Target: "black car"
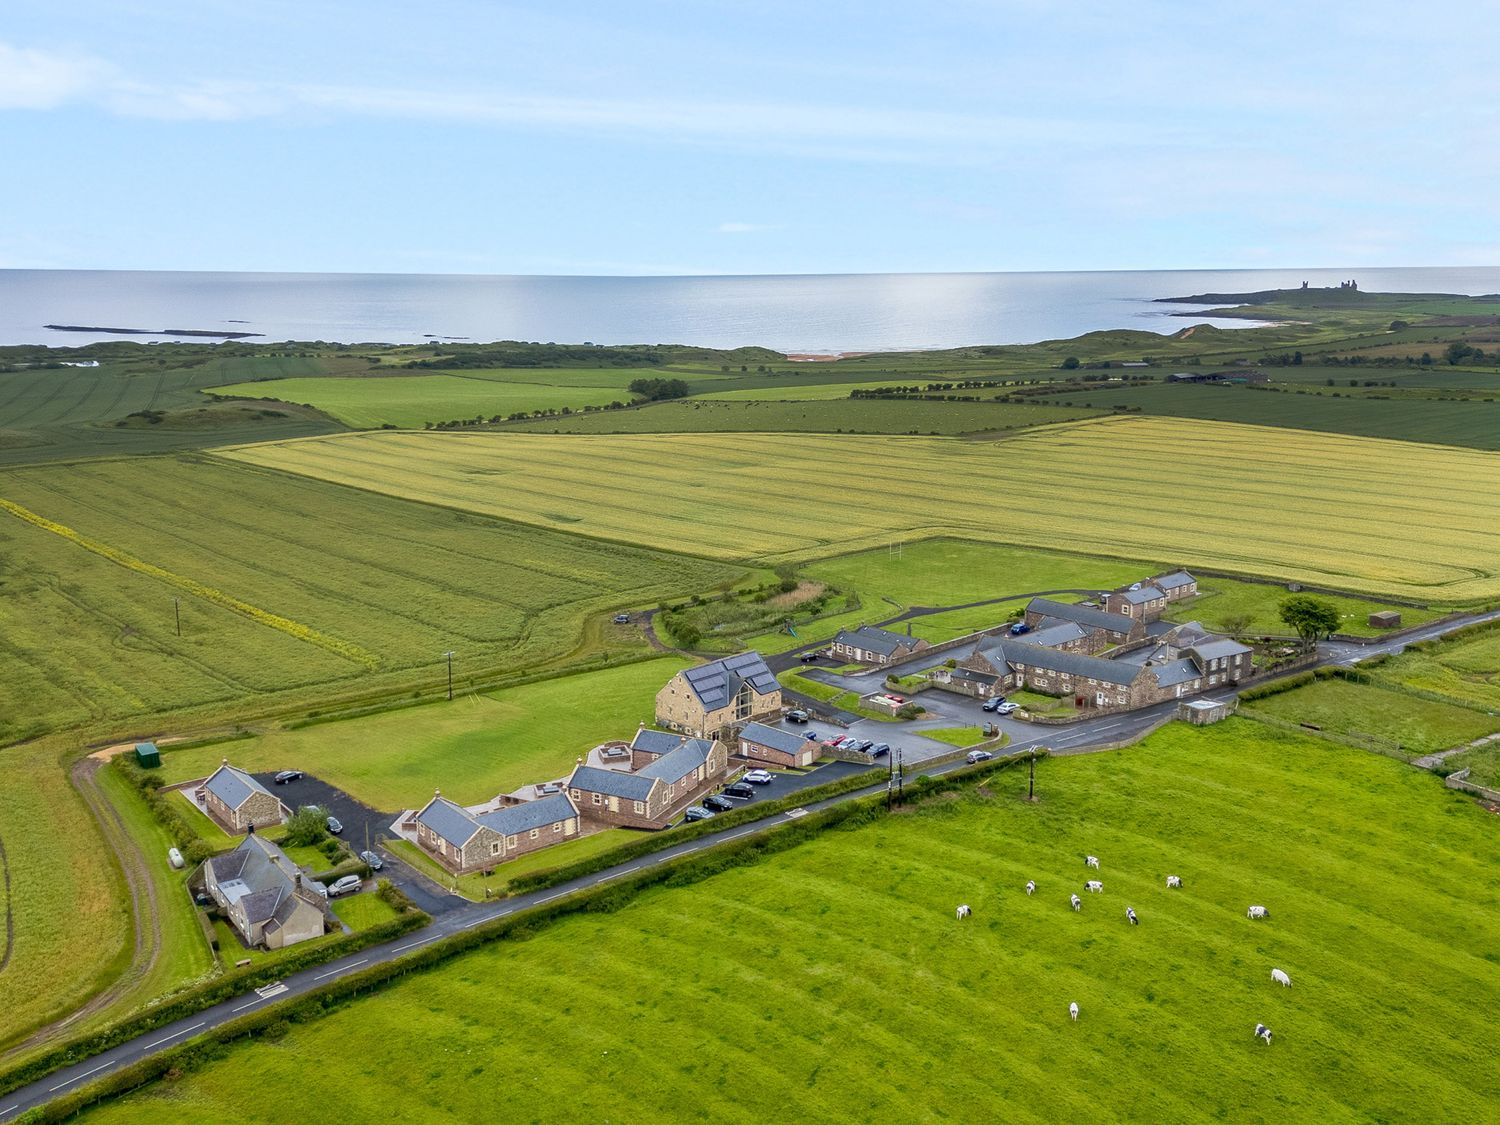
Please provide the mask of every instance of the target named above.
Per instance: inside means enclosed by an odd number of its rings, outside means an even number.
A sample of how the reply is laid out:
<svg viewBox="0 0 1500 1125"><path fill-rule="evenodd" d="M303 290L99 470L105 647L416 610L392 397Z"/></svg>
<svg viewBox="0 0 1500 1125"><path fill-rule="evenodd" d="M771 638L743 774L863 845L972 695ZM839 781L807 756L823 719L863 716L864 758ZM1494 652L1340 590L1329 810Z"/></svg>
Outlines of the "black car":
<svg viewBox="0 0 1500 1125"><path fill-rule="evenodd" d="M809 716L805 711L798 709L787 712L786 717L787 721L799 724L805 723L809 721Z"/></svg>
<svg viewBox="0 0 1500 1125"><path fill-rule="evenodd" d="M805 652L799 655L799 660L804 663L809 663L814 662L819 659L820 653L813 651L811 652Z"/></svg>
<svg viewBox="0 0 1500 1125"><path fill-rule="evenodd" d="M277 784L284 784L304 778L303 772L299 770L283 770L274 775L274 782Z"/></svg>
<svg viewBox="0 0 1500 1125"><path fill-rule="evenodd" d="M747 801L755 795L753 787L743 782L739 782L724 788L723 796Z"/></svg>
<svg viewBox="0 0 1500 1125"><path fill-rule="evenodd" d="M982 710L986 712L995 712L999 710L1001 706L1007 702L1005 695L1000 695L988 699L982 706Z"/></svg>
<svg viewBox="0 0 1500 1125"><path fill-rule="evenodd" d="M383 869L383 862L380 856L372 851L367 850L360 853L360 857L374 872Z"/></svg>
<svg viewBox="0 0 1500 1125"><path fill-rule="evenodd" d="M711 810L700 806L691 806L684 810L684 820L690 822L704 820L711 818L714 814Z"/></svg>
<svg viewBox="0 0 1500 1125"><path fill-rule="evenodd" d="M878 757L889 753L890 749L889 744L881 743L876 743L869 748L867 752L871 758Z"/></svg>
<svg viewBox="0 0 1500 1125"><path fill-rule="evenodd" d="M704 807L717 812L726 811L735 807L732 801L720 795L709 795L703 799L702 803Z"/></svg>

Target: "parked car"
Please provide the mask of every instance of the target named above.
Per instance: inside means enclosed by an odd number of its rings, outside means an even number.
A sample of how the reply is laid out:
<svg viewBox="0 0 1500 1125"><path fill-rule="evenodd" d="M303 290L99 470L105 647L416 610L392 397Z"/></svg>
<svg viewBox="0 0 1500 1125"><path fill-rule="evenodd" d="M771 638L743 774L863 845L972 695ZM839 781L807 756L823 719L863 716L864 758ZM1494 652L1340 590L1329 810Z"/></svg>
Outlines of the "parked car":
<svg viewBox="0 0 1500 1125"><path fill-rule="evenodd" d="M704 807L715 812L719 812L726 811L735 807L733 802L725 797L716 794L705 797L702 802Z"/></svg>
<svg viewBox="0 0 1500 1125"><path fill-rule="evenodd" d="M881 743L876 743L869 748L867 752L872 758L888 754L891 748L889 744Z"/></svg>
<svg viewBox="0 0 1500 1125"><path fill-rule="evenodd" d="M749 785L739 782L726 787L723 791L724 796L741 800L746 800L751 799L754 795L754 789Z"/></svg>
<svg viewBox="0 0 1500 1125"><path fill-rule="evenodd" d="M823 745L830 747L839 747L845 745L852 736L846 735L835 735L824 741Z"/></svg>
<svg viewBox="0 0 1500 1125"><path fill-rule="evenodd" d="M684 810L684 819L689 822L705 820L710 818L715 814L710 810L700 806L691 806Z"/></svg>
<svg viewBox="0 0 1500 1125"><path fill-rule="evenodd" d="M1010 635L1015 636L1023 635L1031 631L1031 627L1023 622L1017 622L1010 627Z"/></svg>
<svg viewBox="0 0 1500 1125"><path fill-rule="evenodd" d="M843 748L859 752L866 751L874 744L873 740L859 739L855 739L845 743Z"/></svg>
<svg viewBox="0 0 1500 1125"><path fill-rule="evenodd" d="M973 750L968 753L965 759L966 763L973 764L993 759L993 753L982 750Z"/></svg>
<svg viewBox="0 0 1500 1125"><path fill-rule="evenodd" d="M344 894L356 892L362 887L363 881L359 875L351 874L340 878L326 888L329 897L337 897Z"/></svg>
<svg viewBox="0 0 1500 1125"><path fill-rule="evenodd" d="M763 769L752 769L744 776L743 780L749 783L758 785L771 784L774 780L774 775L768 771Z"/></svg>
<svg viewBox="0 0 1500 1125"><path fill-rule="evenodd" d="M613 619L615 624L629 624L631 619L629 613L620 613L615 615Z"/></svg>
<svg viewBox="0 0 1500 1125"><path fill-rule="evenodd" d="M1004 715L1009 715L1020 709L1019 705L1013 702L1003 702L995 709L997 714Z"/></svg>
<svg viewBox="0 0 1500 1125"><path fill-rule="evenodd" d="M286 784L293 781L302 779L304 775L302 771L298 770L284 770L275 774L273 781L277 784Z"/></svg>
<svg viewBox="0 0 1500 1125"><path fill-rule="evenodd" d="M331 815L327 817L326 823L327 829L331 834L337 835L343 832L343 827L340 821L335 817Z"/></svg>
<svg viewBox="0 0 1500 1125"><path fill-rule="evenodd" d="M821 736L815 731L808 731L804 732L804 739L815 742L819 741Z"/></svg>
<svg viewBox="0 0 1500 1125"><path fill-rule="evenodd" d="M996 697L986 700L982 705L981 711L994 713L1003 701L1003 697Z"/></svg>
<svg viewBox="0 0 1500 1125"><path fill-rule="evenodd" d="M799 709L790 711L786 715L787 721L800 724L808 722L810 716L804 711Z"/></svg>
<svg viewBox="0 0 1500 1125"><path fill-rule="evenodd" d="M814 662L819 659L821 654L816 651L810 651L799 654L799 660L804 663L809 663Z"/></svg>
<svg viewBox="0 0 1500 1125"><path fill-rule="evenodd" d="M168 851L169 864L175 869L182 869L185 865L184 859L177 847L171 847Z"/></svg>
<svg viewBox="0 0 1500 1125"><path fill-rule="evenodd" d="M367 850L360 853L361 860L369 866L374 871L379 871L383 869L383 861L379 855L372 851Z"/></svg>

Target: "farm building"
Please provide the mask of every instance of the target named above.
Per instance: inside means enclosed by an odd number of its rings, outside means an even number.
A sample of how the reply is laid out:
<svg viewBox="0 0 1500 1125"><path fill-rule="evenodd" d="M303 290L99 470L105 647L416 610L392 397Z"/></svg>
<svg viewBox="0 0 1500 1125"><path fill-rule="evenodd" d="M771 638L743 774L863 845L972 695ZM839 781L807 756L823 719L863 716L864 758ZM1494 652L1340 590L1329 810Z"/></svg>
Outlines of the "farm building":
<svg viewBox="0 0 1500 1125"><path fill-rule="evenodd" d="M1025 611L1024 622L1033 631L1047 630L1062 624L1074 624L1086 633L1073 648L1092 654L1117 645L1140 641L1145 638L1144 621L1098 607L1064 603L1038 597L1030 600Z"/></svg>
<svg viewBox="0 0 1500 1125"><path fill-rule="evenodd" d="M900 661L930 646L926 640L868 625L861 625L855 631L841 630L830 646L834 658L850 662L882 666Z"/></svg>
<svg viewBox="0 0 1500 1125"><path fill-rule="evenodd" d="M1402 615L1399 611L1387 610L1370 613L1368 623L1372 628L1389 629L1399 627L1402 621Z"/></svg>
<svg viewBox="0 0 1500 1125"><path fill-rule="evenodd" d="M578 810L565 792L538 798L476 813L442 797L438 792L416 816L416 841L424 850L455 875L484 869L578 836L582 826Z"/></svg>
<svg viewBox="0 0 1500 1125"><path fill-rule="evenodd" d="M203 809L226 831L233 833L284 823L290 814L287 807L250 774L230 765L227 760L197 788L197 796Z"/></svg>
<svg viewBox="0 0 1500 1125"><path fill-rule="evenodd" d="M745 652L677 673L656 696L656 718L658 726L700 738L717 738L737 723L779 715L781 706L781 686L758 652Z"/></svg>
<svg viewBox="0 0 1500 1125"><path fill-rule="evenodd" d="M251 832L233 851L206 860L203 867L205 890L224 911L231 924L247 946L263 945L269 949L277 949L322 936L331 917L324 888L302 873L276 844Z"/></svg>
<svg viewBox="0 0 1500 1125"><path fill-rule="evenodd" d="M1159 619L1168 604L1165 592L1151 583L1137 583L1125 588L1112 591L1104 597L1104 607L1107 611L1149 622Z"/></svg>
<svg viewBox="0 0 1500 1125"><path fill-rule="evenodd" d="M1198 593L1197 579L1183 569L1149 579L1149 584L1161 590L1165 596L1167 601L1171 602L1194 596Z"/></svg>
<svg viewBox="0 0 1500 1125"><path fill-rule="evenodd" d="M1226 701L1201 699L1181 702L1178 706L1177 718L1193 725L1209 725L1227 718L1230 712L1230 703Z"/></svg>
<svg viewBox="0 0 1500 1125"><path fill-rule="evenodd" d="M806 768L816 763L820 752L819 743L795 732L769 726L756 722L744 724L738 735L736 752L739 758L783 768Z"/></svg>
<svg viewBox="0 0 1500 1125"><path fill-rule="evenodd" d="M681 809L713 788L727 774L728 751L723 741L671 736L677 744L668 749L661 738L642 739L640 734L632 750L632 760L646 763L630 772L579 764L565 784L572 800L585 818L605 824L654 829L666 827ZM662 732L648 732L656 737Z"/></svg>

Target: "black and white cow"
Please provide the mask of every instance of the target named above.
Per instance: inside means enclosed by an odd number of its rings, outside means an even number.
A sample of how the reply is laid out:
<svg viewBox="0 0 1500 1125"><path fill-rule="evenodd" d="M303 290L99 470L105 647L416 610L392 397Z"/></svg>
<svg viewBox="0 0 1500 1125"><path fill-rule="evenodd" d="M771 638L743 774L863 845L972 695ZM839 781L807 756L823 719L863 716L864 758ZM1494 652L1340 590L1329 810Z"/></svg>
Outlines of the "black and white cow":
<svg viewBox="0 0 1500 1125"><path fill-rule="evenodd" d="M1129 924L1134 925L1138 925L1138 919L1133 909L1134 908L1127 907L1126 912Z"/></svg>
<svg viewBox="0 0 1500 1125"><path fill-rule="evenodd" d="M1271 1029L1262 1024L1257 1023L1255 1027L1254 1033L1256 1037L1263 1039L1266 1044L1270 1046L1272 1039L1272 1034Z"/></svg>

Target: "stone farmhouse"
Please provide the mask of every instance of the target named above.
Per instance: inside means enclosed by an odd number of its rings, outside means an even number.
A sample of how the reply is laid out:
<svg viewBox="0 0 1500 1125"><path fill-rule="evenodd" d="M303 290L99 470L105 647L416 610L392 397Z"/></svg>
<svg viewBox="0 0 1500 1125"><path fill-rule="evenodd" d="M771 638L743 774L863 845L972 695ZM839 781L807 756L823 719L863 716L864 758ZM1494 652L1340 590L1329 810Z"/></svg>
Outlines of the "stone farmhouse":
<svg viewBox="0 0 1500 1125"><path fill-rule="evenodd" d="M930 646L929 641L869 625L862 625L853 631L841 630L831 644L831 654L842 661L880 666L899 662Z"/></svg>
<svg viewBox="0 0 1500 1125"><path fill-rule="evenodd" d="M565 783L566 791L584 818L603 825L655 829L665 828L687 806L718 784L728 771L728 749L719 739L689 738L643 728L630 746L631 770L584 764L577 765Z"/></svg>
<svg viewBox="0 0 1500 1125"><path fill-rule="evenodd" d="M1058 635L1066 634L1070 639L1066 644L1068 650L1094 654L1115 646L1143 641L1146 637L1144 621L1097 607L1059 602L1039 597L1031 599L1025 610L1024 623L1035 633L1058 631ZM1073 626L1072 630L1061 630L1061 626Z"/></svg>
<svg viewBox="0 0 1500 1125"><path fill-rule="evenodd" d="M577 837L583 829L579 811L566 793L558 792L532 800L503 799L500 807L478 812L460 806L437 793L415 816L417 844L449 871L460 875L486 869L520 856Z"/></svg>
<svg viewBox="0 0 1500 1125"><path fill-rule="evenodd" d="M1108 611L1150 623L1159 619L1171 603L1197 594L1197 580L1185 571L1177 571L1112 591L1104 597L1104 608Z"/></svg>
<svg viewBox="0 0 1500 1125"><path fill-rule="evenodd" d="M247 946L261 945L273 950L322 936L332 918L324 887L303 874L276 844L252 832L233 850L205 861L203 868L205 890L225 912L230 922Z"/></svg>
<svg viewBox="0 0 1500 1125"><path fill-rule="evenodd" d="M219 768L197 788L196 795L201 806L219 826L232 834L284 823L290 815L287 806L248 773L230 765L225 758Z"/></svg>
<svg viewBox="0 0 1500 1125"><path fill-rule="evenodd" d="M656 725L696 738L715 739L724 737L733 724L779 715L781 707L781 685L758 652L746 652L678 672L659 692L656 699Z"/></svg>
<svg viewBox="0 0 1500 1125"><path fill-rule="evenodd" d="M737 735L736 754L739 758L760 764L784 768L808 768L815 765L821 751L820 744L797 733L751 721L742 727Z"/></svg>

